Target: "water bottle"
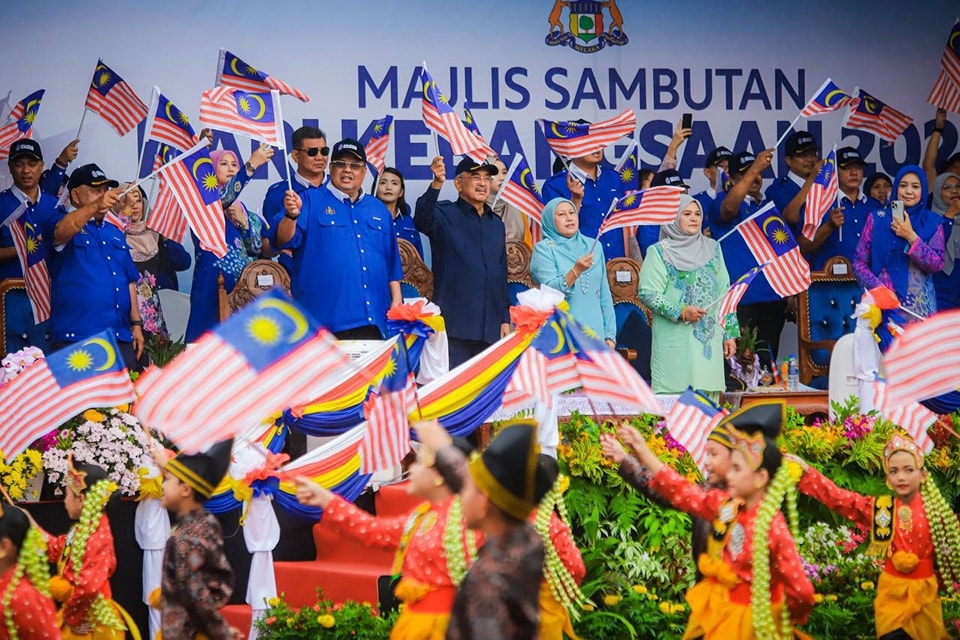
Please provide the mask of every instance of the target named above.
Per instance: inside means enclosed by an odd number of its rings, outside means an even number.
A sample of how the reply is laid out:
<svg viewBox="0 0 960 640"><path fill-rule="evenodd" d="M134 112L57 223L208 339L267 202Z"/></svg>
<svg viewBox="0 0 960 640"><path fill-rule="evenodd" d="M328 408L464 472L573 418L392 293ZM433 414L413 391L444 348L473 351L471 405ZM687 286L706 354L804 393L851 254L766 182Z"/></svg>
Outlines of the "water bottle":
<svg viewBox="0 0 960 640"><path fill-rule="evenodd" d="M789 356L788 375L788 391L799 391L799 369L796 357L793 353Z"/></svg>

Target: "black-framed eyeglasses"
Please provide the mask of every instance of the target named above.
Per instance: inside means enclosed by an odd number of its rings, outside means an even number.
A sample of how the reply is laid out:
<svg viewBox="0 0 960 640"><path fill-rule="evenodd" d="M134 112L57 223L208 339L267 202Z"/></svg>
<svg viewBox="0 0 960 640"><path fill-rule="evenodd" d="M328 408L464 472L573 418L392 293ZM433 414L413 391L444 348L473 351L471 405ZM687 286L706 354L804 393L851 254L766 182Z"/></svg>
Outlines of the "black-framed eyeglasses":
<svg viewBox="0 0 960 640"><path fill-rule="evenodd" d="M348 168L354 171L359 171L365 167L365 164L361 162L349 162L342 160L335 160L330 162L330 166L341 170Z"/></svg>
<svg viewBox="0 0 960 640"><path fill-rule="evenodd" d="M302 148L297 150L301 152L305 152L308 156L313 157L317 156L319 154L325 157L329 155L330 149L327 145L322 147L316 147Z"/></svg>

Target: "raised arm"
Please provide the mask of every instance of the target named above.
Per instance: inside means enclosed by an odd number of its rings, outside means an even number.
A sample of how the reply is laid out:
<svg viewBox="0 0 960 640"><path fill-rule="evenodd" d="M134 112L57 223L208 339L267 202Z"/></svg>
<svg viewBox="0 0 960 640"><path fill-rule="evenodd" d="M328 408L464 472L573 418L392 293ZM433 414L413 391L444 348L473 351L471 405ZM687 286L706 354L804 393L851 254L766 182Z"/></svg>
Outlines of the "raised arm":
<svg viewBox="0 0 960 640"><path fill-rule="evenodd" d="M933 185L937 175L936 166L936 162L940 144L942 137L942 132L947 120L947 111L939 107L935 114L934 126L928 139L922 160L921 165L926 175L928 185Z"/></svg>
<svg viewBox="0 0 960 640"><path fill-rule="evenodd" d="M105 192L93 203L77 208L63 216L57 223L54 229L53 241L54 247L61 247L71 240L84 226L88 221L101 211L106 212L119 201L119 190L110 190Z"/></svg>
<svg viewBox="0 0 960 640"><path fill-rule="evenodd" d="M417 200L415 205L414 224L418 230L433 239L438 228L435 211L441 189L446 177L446 168L442 157L438 156L432 160L431 167L433 179L427 190Z"/></svg>
<svg viewBox="0 0 960 640"><path fill-rule="evenodd" d="M755 160L745 174L733 185L721 204L720 211L721 221L729 223L735 219L744 200L748 194L751 185L756 177L760 175L770 166L773 150L769 149L758 154Z"/></svg>

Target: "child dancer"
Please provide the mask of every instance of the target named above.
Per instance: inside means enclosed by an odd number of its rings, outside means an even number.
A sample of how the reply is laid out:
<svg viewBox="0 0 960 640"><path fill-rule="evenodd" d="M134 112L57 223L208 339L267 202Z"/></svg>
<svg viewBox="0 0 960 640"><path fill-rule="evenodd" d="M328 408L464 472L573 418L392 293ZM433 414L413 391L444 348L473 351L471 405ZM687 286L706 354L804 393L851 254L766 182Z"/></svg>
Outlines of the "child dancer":
<svg viewBox="0 0 960 640"><path fill-rule="evenodd" d="M660 506L672 506L669 501L650 489L649 484L651 477L650 471L633 456L626 453L613 434L601 434L600 443L604 456L619 465L618 471L620 476L635 489ZM701 486L707 490L714 489L726 491L726 478L730 465L732 441L729 426L725 423L714 428L708 437L704 467L707 476ZM695 567L700 556L707 551L707 543L712 534L713 522L693 515L692 520L692 551ZM697 567L695 581L699 582L703 577Z"/></svg>
<svg viewBox="0 0 960 640"><path fill-rule="evenodd" d="M46 547L43 534L31 525L27 515L20 509L12 505L0 506L0 595L0 613L4 623L0 628L0 640L53 640L62 636L56 622L57 617L56 608L48 593L49 570L46 560Z"/></svg>
<svg viewBox="0 0 960 640"><path fill-rule="evenodd" d="M841 489L815 469L797 458L805 472L798 487L801 492L823 503L844 517L870 529L870 546L867 552L885 556L886 562L877 584L875 614L877 636L882 640L920 640L946 638L938 587L937 571L945 586L960 583L960 528L956 518L925 470L923 452L908 435L895 434L884 448L883 462L888 485L895 495L867 496Z"/></svg>
<svg viewBox="0 0 960 640"><path fill-rule="evenodd" d="M163 638L169 640L188 640L203 635L212 640L226 640L240 637L239 632L228 626L220 611L232 595L234 576L224 552L222 533L218 522L203 506L228 471L231 461L232 439L214 444L204 452L190 455L181 453L163 465L164 473L162 505L176 515L177 522L168 539L164 555L160 604Z"/></svg>
<svg viewBox="0 0 960 640"><path fill-rule="evenodd" d="M123 640L127 629L139 640L137 628L123 609L113 601L109 581L116 568L116 559L111 528L104 509L118 487L109 479L106 471L97 465L85 464L75 467L71 456L65 479L66 494L64 504L70 518L77 521L65 535L48 536L48 556L50 561L57 564L58 574L50 579L50 591L54 600L63 604L60 612L62 637L67 640L77 639L92 640Z"/></svg>
<svg viewBox="0 0 960 640"><path fill-rule="evenodd" d="M803 570L803 564L779 507L793 480L774 441L785 420L785 403L775 402L755 405L727 416L721 423L730 429L732 448L726 491L706 490L691 483L664 464L649 449L641 434L631 427L622 426L617 433L653 475L649 486L671 501L675 507L696 516L713 521L713 532L705 553L697 561L704 578L688 591L687 598L692 613L683 639L701 637L711 640L792 637L791 622L803 623L812 609L814 589Z"/></svg>

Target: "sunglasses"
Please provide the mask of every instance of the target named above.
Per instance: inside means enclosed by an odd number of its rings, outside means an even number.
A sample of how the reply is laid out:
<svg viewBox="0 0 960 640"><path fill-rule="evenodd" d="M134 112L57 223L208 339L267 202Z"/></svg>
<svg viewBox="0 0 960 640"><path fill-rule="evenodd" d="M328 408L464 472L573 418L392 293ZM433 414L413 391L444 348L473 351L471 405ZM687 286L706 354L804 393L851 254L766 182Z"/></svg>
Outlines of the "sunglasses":
<svg viewBox="0 0 960 640"><path fill-rule="evenodd" d="M313 157L317 156L319 154L325 157L329 155L330 150L328 146L323 147L312 147L299 149L297 150L301 152L305 152L308 156Z"/></svg>

